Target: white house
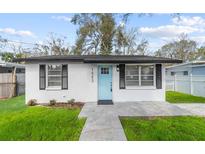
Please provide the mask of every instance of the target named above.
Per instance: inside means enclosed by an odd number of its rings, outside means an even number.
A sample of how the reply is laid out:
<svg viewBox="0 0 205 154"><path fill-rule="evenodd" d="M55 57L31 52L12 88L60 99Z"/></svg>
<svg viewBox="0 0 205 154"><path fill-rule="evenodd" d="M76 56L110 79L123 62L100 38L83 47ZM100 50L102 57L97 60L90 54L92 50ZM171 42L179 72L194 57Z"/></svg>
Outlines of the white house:
<svg viewBox="0 0 205 154"><path fill-rule="evenodd" d="M58 102L67 102L67 100L74 99L77 101L86 102L97 102L100 104L137 101L165 101L165 63L181 63L181 60L147 56L116 56L88 55L78 56L71 55L67 56L54 56L32 57L24 59L17 59L14 61L22 62L22 61L26 63L26 103L31 99L36 99L40 103L47 103L54 98Z"/></svg>
<svg viewBox="0 0 205 154"><path fill-rule="evenodd" d="M0 73L12 73L15 67L16 69L16 73L24 73L25 71L25 66L21 64L14 63L8 62L3 61L1 55L0 58Z"/></svg>

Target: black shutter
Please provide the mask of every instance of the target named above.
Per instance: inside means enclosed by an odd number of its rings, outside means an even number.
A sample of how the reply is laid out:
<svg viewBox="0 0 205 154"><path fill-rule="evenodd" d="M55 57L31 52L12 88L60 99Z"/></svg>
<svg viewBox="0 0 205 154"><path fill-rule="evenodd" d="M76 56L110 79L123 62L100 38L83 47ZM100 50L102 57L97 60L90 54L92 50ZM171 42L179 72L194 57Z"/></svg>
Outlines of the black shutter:
<svg viewBox="0 0 205 154"><path fill-rule="evenodd" d="M44 65L40 65L39 70L39 89L41 90L45 90L46 86L46 66Z"/></svg>
<svg viewBox="0 0 205 154"><path fill-rule="evenodd" d="M125 89L125 64L119 64L119 88L121 89Z"/></svg>
<svg viewBox="0 0 205 154"><path fill-rule="evenodd" d="M62 89L68 89L68 69L67 65L62 65Z"/></svg>
<svg viewBox="0 0 205 154"><path fill-rule="evenodd" d="M161 71L162 67L161 64L156 64L156 88L158 89L162 89L162 69Z"/></svg>

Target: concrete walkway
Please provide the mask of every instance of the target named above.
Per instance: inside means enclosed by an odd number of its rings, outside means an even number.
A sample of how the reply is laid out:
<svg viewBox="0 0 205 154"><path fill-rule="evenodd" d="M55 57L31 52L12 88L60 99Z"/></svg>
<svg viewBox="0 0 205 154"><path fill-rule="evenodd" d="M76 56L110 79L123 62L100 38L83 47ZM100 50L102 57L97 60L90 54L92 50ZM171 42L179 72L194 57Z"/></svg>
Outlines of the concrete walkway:
<svg viewBox="0 0 205 154"><path fill-rule="evenodd" d="M97 103L88 103L84 106L79 115L79 117L86 117L87 119L84 127L81 134L80 139L84 141L88 140L93 141L103 141L107 140L112 141L122 141L126 140L126 137L123 129L119 119L119 116L171 116L192 115L196 115L199 113L190 110L191 106L190 108L181 106L179 105L175 105L165 102L127 102L125 103L116 103L113 105L97 105ZM203 114L199 114L201 115L205 114L205 105Z"/></svg>
<svg viewBox="0 0 205 154"><path fill-rule="evenodd" d="M86 104L83 108L79 116L80 117L87 117L86 123L81 133L80 140L102 141L106 141L104 140L110 141L114 140L117 141L121 141L126 140L126 135L125 137L124 131L121 124L117 114L116 113L113 105L96 105L96 103L89 103L91 104Z"/></svg>

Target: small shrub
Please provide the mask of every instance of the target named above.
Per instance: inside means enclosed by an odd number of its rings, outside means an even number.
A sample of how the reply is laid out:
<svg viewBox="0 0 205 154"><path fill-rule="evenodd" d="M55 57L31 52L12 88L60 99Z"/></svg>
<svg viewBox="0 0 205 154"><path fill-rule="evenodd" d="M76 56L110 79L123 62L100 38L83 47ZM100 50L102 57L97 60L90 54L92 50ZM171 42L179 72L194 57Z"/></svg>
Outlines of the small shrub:
<svg viewBox="0 0 205 154"><path fill-rule="evenodd" d="M67 101L68 103L73 104L75 103L75 99L71 99Z"/></svg>
<svg viewBox="0 0 205 154"><path fill-rule="evenodd" d="M49 102L51 106L56 104L56 100L54 98L53 100L49 100L51 101Z"/></svg>
<svg viewBox="0 0 205 154"><path fill-rule="evenodd" d="M32 99L28 101L27 105L29 106L33 106L37 105L37 100L36 99Z"/></svg>

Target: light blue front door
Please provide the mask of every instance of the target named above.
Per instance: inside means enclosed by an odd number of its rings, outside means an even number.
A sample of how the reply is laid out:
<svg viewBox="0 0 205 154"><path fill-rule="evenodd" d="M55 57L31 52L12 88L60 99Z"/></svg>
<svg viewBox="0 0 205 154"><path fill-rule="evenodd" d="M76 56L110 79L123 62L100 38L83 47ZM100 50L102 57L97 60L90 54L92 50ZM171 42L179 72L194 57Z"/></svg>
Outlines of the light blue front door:
<svg viewBox="0 0 205 154"><path fill-rule="evenodd" d="M112 66L108 65L101 65L99 66L98 67L98 99L101 100L112 100Z"/></svg>

